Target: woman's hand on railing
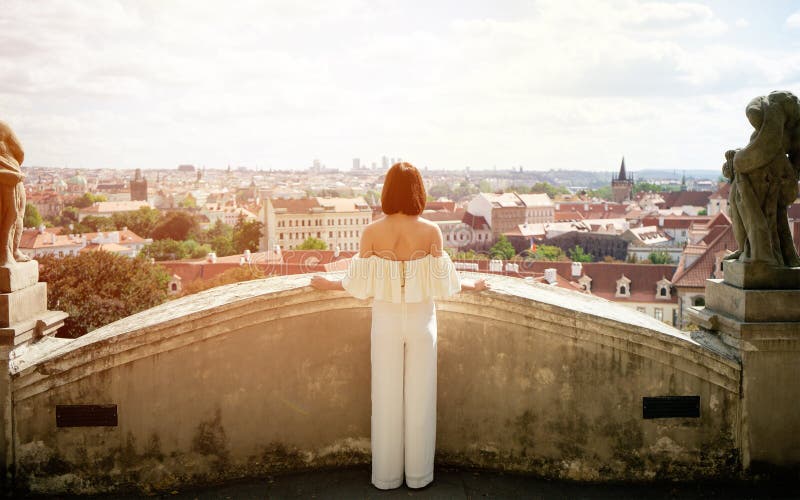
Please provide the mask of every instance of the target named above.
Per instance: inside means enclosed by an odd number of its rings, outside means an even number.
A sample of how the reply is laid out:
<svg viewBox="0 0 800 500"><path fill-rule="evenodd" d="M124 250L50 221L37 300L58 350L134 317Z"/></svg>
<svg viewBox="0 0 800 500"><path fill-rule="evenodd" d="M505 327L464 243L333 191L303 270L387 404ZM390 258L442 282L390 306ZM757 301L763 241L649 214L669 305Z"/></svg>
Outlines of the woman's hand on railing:
<svg viewBox="0 0 800 500"><path fill-rule="evenodd" d="M314 275L311 279L310 284L313 288L320 290L344 290L342 285L341 280L331 280L323 276L318 275Z"/></svg>
<svg viewBox="0 0 800 500"><path fill-rule="evenodd" d="M470 285L467 281L462 281L462 290L477 291L487 290L491 289L491 285L482 278L475 280Z"/></svg>

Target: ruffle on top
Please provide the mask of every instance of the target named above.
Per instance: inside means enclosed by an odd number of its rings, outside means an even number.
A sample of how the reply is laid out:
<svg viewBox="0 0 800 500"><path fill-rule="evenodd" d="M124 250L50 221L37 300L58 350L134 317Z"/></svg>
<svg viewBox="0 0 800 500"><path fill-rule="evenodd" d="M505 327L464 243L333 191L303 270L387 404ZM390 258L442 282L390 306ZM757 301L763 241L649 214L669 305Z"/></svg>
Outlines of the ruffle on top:
<svg viewBox="0 0 800 500"><path fill-rule="evenodd" d="M406 261L389 260L374 255L363 258L356 255L352 258L342 282L344 289L356 298L363 299L372 297L376 300L401 303L401 285L405 274L405 302L420 302L430 299L447 298L461 291L461 280L454 264L446 252L442 256L436 257L429 254L422 258Z"/></svg>

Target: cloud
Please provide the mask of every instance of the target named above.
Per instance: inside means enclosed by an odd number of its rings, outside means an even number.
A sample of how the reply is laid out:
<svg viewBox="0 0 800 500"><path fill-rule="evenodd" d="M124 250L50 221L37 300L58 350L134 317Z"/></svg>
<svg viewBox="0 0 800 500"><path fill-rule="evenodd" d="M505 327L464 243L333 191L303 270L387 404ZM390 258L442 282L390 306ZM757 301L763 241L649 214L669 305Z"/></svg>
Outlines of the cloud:
<svg viewBox="0 0 800 500"><path fill-rule="evenodd" d="M355 155L369 161L383 155L419 158L424 165L451 167L524 164L528 168L568 167L597 168L616 163L622 150L658 165L717 162L715 145L720 133L730 141L739 140L740 109L753 95L800 80L800 55L781 47L750 47L729 42L737 35L709 6L692 2L652 2L643 0L506 2L502 8L486 4L449 10L428 3L351 0L294 2L237 1L221 9L216 1L101 0L36 2L6 0L0 19L0 106L25 143L29 164L85 166L168 167L187 162L216 166L235 164L277 168L304 167L316 156L331 166L346 166Z"/></svg>
<svg viewBox="0 0 800 500"><path fill-rule="evenodd" d="M787 18L785 23L787 27L796 29L800 29L800 10L792 14Z"/></svg>

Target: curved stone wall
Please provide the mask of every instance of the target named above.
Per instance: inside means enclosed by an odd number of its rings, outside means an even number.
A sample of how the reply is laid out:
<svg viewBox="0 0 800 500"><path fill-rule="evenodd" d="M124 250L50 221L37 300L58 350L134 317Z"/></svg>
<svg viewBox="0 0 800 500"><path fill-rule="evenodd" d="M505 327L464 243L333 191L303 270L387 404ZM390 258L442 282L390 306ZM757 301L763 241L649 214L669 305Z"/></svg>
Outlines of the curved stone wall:
<svg viewBox="0 0 800 500"><path fill-rule="evenodd" d="M76 340L49 339L14 352L11 360L14 426L14 458L19 483L38 492L150 491L295 469L370 462L370 302L356 300L341 292L320 292L307 287L309 275L295 275L229 285L176 300L108 325ZM466 292L437 305L439 333L437 464L471 465L581 480L634 480L724 476L738 474L739 364L725 353L698 342L656 320L604 300L507 277L491 276L492 292ZM61 404L117 404L117 427L56 427L55 406ZM700 395L702 417L646 420L642 418L642 396Z"/></svg>

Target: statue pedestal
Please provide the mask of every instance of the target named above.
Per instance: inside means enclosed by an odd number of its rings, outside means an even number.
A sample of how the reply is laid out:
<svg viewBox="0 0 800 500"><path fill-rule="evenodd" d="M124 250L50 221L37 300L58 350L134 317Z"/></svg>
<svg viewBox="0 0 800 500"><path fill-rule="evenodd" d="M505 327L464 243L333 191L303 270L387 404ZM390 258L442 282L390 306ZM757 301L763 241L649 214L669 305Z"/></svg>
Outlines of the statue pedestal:
<svg viewBox="0 0 800 500"><path fill-rule="evenodd" d="M10 266L4 266L0 267L0 292L7 293L22 289L33 285L38 282L39 273L38 272L38 262L34 260L24 262L20 262Z"/></svg>
<svg viewBox="0 0 800 500"><path fill-rule="evenodd" d="M1 484L9 479L13 462L11 454L12 430L12 400L11 381L8 368L13 349L23 344L32 343L45 336L54 334L68 316L64 311L47 311L47 283L38 282L38 262L30 261L7 267L0 267L0 291L5 292L0 294L0 371L0 409L3 424L0 436L0 469L2 473Z"/></svg>
<svg viewBox="0 0 800 500"><path fill-rule="evenodd" d="M702 328L714 332L726 344L737 351L742 365L741 408L741 437L740 446L742 465L754 472L800 471L800 348L800 280L800 268L771 268L761 265L726 262L724 266L725 280L711 279L706 281L706 306L689 309L689 317Z"/></svg>

